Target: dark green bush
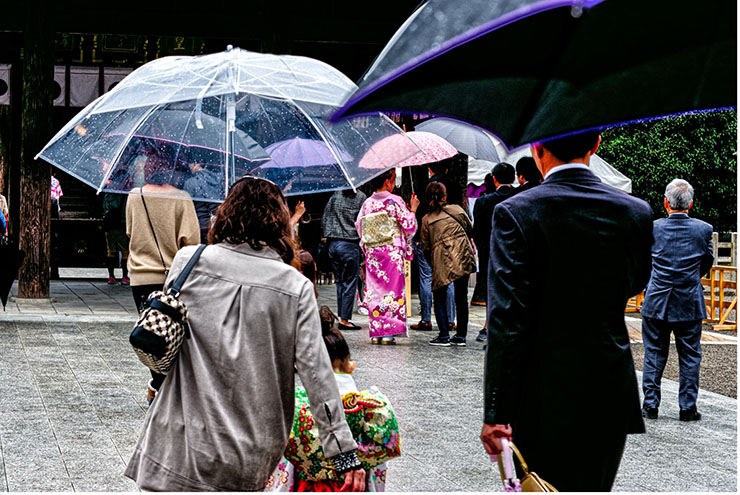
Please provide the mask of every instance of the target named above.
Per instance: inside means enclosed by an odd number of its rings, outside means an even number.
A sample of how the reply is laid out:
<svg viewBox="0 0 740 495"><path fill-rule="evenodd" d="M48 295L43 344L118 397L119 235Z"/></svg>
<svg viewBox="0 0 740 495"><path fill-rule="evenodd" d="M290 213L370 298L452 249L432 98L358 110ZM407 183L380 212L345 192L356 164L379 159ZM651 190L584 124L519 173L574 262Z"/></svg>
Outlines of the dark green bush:
<svg viewBox="0 0 740 495"><path fill-rule="evenodd" d="M666 185L675 178L681 178L691 183L695 190L694 206L689 214L713 225L716 232L737 232L737 154L737 112L733 111L693 114L612 128L604 131L599 155L633 181L633 195L647 201L653 209L655 218L664 217L663 196Z"/></svg>

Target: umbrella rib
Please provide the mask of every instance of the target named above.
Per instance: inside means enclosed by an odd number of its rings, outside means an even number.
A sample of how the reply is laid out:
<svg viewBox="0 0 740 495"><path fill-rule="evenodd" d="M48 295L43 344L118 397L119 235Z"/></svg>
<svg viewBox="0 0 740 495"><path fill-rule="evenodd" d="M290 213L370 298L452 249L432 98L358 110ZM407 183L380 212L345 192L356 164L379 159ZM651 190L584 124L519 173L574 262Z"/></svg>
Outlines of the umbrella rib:
<svg viewBox="0 0 740 495"><path fill-rule="evenodd" d="M356 188L349 176L339 157L336 152L333 148L332 143L324 134L320 128L306 112L298 105L294 103L295 107L299 109L304 115L308 121L315 129L324 141L337 162L337 164L349 184L354 192L356 192Z"/></svg>
<svg viewBox="0 0 740 495"><path fill-rule="evenodd" d="M97 194L99 194L107 181L121 156L131 137L139 127L158 107L154 104L150 109L145 112L135 125L132 126L125 139L121 143L115 155L111 161L111 165L105 174L97 190Z"/></svg>

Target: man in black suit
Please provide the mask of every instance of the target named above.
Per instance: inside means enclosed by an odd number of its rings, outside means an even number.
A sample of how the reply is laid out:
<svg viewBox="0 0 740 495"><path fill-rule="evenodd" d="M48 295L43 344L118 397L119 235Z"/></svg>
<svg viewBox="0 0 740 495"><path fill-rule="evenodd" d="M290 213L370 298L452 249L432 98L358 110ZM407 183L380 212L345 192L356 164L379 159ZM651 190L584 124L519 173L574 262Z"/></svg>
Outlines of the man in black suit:
<svg viewBox="0 0 740 495"><path fill-rule="evenodd" d="M626 301L645 287L651 274L652 212L647 203L604 185L588 168L589 158L599 148L600 134L589 132L531 146L532 153L545 181L539 186L514 196L496 206L491 241L491 269L489 275L489 331L485 376L485 415L481 438L489 455L501 452L501 437L512 438L532 470L562 491L610 491L620 463L627 434L644 432L637 383L624 316ZM577 304L577 315L567 309Z"/></svg>
<svg viewBox="0 0 740 495"><path fill-rule="evenodd" d="M519 185L516 189L517 194L537 186L542 182L542 177L533 158L529 156L524 156L517 161L516 166L516 174Z"/></svg>
<svg viewBox="0 0 740 495"><path fill-rule="evenodd" d="M515 194L515 190L512 185L514 181L515 171L513 165L503 162L492 167L492 174L495 187L495 191L480 198L475 203L473 212L474 222L474 232L473 236L478 250L478 258L479 262L476 288L481 284L487 284L489 260L489 240L491 235L493 211L496 205ZM487 333L487 322L475 340L480 341L485 341Z"/></svg>

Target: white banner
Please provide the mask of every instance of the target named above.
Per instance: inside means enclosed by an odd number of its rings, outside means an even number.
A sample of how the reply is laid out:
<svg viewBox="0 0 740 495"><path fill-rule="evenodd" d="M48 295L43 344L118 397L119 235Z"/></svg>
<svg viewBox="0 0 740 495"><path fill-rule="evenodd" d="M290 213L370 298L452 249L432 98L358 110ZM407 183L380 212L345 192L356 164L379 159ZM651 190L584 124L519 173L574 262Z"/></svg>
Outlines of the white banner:
<svg viewBox="0 0 740 495"><path fill-rule="evenodd" d="M0 105L6 105L10 104L10 78L11 64L0 64Z"/></svg>
<svg viewBox="0 0 740 495"><path fill-rule="evenodd" d="M54 79L52 92L53 102L53 106L65 106L66 102L65 95L66 97L66 84L65 73L66 69L65 66L54 66Z"/></svg>
<svg viewBox="0 0 740 495"><path fill-rule="evenodd" d="M104 92L108 92L119 82L134 70L131 68L118 68L104 67Z"/></svg>
<svg viewBox="0 0 740 495"><path fill-rule="evenodd" d="M84 107L99 97L99 86L100 70L96 67L80 67L72 66L70 69L70 97L69 106L74 107Z"/></svg>

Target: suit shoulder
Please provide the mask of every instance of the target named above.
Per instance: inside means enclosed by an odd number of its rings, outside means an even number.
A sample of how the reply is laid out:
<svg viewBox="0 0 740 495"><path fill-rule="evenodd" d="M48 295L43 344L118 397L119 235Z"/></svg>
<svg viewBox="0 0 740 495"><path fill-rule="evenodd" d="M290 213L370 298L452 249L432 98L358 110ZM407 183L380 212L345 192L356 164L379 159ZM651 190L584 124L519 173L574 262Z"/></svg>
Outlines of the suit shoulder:
<svg viewBox="0 0 740 495"><path fill-rule="evenodd" d="M714 230L712 225L702 220L695 218L691 218L693 224L698 228L705 231L713 232L713 230Z"/></svg>

